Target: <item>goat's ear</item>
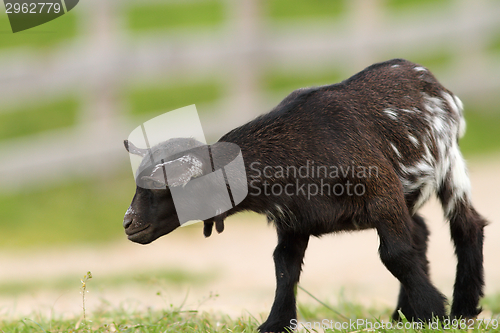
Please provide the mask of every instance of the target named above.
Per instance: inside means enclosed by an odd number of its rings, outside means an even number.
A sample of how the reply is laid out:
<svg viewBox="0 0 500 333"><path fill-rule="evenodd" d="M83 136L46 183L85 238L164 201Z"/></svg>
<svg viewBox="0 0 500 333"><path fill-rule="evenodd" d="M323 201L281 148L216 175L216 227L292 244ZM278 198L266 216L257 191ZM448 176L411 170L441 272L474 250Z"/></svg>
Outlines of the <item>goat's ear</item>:
<svg viewBox="0 0 500 333"><path fill-rule="evenodd" d="M203 162L194 155L188 154L177 159L156 165L152 172L151 177L156 181L161 181L165 182L165 174L167 178L168 186L173 187L180 186L184 186L193 178L200 177L203 173Z"/></svg>
<svg viewBox="0 0 500 333"><path fill-rule="evenodd" d="M129 141L128 140L124 140L124 145L126 149L129 153L143 157L147 154L148 150L146 149L139 148L137 147Z"/></svg>

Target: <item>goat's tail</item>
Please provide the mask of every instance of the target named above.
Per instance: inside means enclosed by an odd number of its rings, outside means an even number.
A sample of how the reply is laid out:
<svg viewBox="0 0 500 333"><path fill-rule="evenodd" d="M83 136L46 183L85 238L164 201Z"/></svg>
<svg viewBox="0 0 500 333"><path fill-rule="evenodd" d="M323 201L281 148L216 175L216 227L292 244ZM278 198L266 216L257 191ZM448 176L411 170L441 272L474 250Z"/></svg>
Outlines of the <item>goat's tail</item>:
<svg viewBox="0 0 500 333"><path fill-rule="evenodd" d="M455 154L454 159L438 191L438 195L446 216L450 223L451 236L455 246L455 253L457 257L457 267L451 312L452 316L468 318L476 317L481 311L478 307L479 298L483 295L484 280L483 261L483 229L487 222L482 216L478 214L472 205L470 191L470 183L465 163L456 143L451 149Z"/></svg>

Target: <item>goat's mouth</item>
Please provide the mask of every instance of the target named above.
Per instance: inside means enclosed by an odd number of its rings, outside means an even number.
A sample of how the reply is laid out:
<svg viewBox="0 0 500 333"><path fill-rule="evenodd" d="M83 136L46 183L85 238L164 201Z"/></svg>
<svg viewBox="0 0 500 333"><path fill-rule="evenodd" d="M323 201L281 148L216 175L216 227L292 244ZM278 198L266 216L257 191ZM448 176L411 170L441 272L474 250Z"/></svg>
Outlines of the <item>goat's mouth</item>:
<svg viewBox="0 0 500 333"><path fill-rule="evenodd" d="M151 226L151 224L147 224L142 226L136 227L130 227L125 229L125 232L129 240L136 242L141 240L143 238L145 234L149 233L149 230L148 230Z"/></svg>

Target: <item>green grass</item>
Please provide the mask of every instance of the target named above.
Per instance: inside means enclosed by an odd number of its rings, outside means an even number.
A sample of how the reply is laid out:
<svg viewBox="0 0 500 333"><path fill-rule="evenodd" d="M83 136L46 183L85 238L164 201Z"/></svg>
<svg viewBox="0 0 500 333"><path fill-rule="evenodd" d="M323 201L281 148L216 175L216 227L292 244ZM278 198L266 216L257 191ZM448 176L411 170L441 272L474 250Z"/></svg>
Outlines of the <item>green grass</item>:
<svg viewBox="0 0 500 333"><path fill-rule="evenodd" d="M215 101L222 97L223 93L222 85L215 81L199 81L197 82L181 82L177 84L161 85L138 87L132 87L125 93L130 109L131 115L145 115L149 113L162 111L165 112L189 105L194 104L201 104Z"/></svg>
<svg viewBox="0 0 500 333"><path fill-rule="evenodd" d="M74 11L65 14L53 20L41 25L30 29L15 33L12 32L7 14L2 10L0 14L0 49L3 49L15 47L25 47L36 48L37 52L44 51L50 51L50 49L59 44L77 36L77 17Z"/></svg>
<svg viewBox="0 0 500 333"><path fill-rule="evenodd" d="M225 2L217 0L209 0L198 2L180 2L160 4L138 5L140 4L130 6L126 15L129 29L140 32L145 31L164 30L184 28L207 28L217 26L221 24L225 21L226 15Z"/></svg>
<svg viewBox="0 0 500 333"><path fill-rule="evenodd" d="M266 2L266 7L265 7L267 14L271 19L284 20L316 19L321 19L330 18L332 19L340 17L346 10L347 3L343 0L311 0L307 1L299 0L271 0Z"/></svg>
<svg viewBox="0 0 500 333"><path fill-rule="evenodd" d="M257 332L257 328L265 319L267 314L262 314L256 318L251 315L247 315L233 318L221 313L200 312L196 309L185 308L182 306L166 305L164 309L149 309L145 311L126 310L123 306L116 308L104 301L97 309L85 308L86 317L63 318L56 313L50 318L37 314L18 320L6 319L0 320L0 331L5 332L14 332L18 333L31 332L130 332L161 333L168 332L183 333L230 332L239 333ZM298 308L299 316L297 326L306 328L303 332L369 332L368 327L364 323L357 326L357 320L365 320L372 325L388 325L391 309L383 307L366 307L340 298L339 304L335 305L318 303L300 304ZM401 324L406 329L377 329L376 332L434 333L442 330L435 327L412 328L418 325L404 320ZM495 325L491 325L487 328L477 322L471 330L450 327L446 332L482 332L486 333L498 332L498 312L494 312L490 318ZM350 326L346 329L335 329L343 324ZM483 311L492 311L485 302ZM92 279L87 285L87 289L92 289ZM496 297L496 307L498 308L498 297Z"/></svg>
<svg viewBox="0 0 500 333"><path fill-rule="evenodd" d="M146 312L131 312L125 309L110 309L106 308L88 315L86 321L75 319L70 320L58 318L52 319L36 316L15 321L6 321L0 322L0 330L11 333L54 332L93 332L154 333L189 333L227 332L242 333L255 332L258 325L254 319L244 317L232 319L224 315L214 315L209 313L172 307L166 310L150 310Z"/></svg>
<svg viewBox="0 0 500 333"><path fill-rule="evenodd" d="M44 102L36 105L32 105L11 110L0 112L0 140L34 134L50 130L67 127L74 125L76 120L79 104L77 100L73 98L60 99L62 100Z"/></svg>

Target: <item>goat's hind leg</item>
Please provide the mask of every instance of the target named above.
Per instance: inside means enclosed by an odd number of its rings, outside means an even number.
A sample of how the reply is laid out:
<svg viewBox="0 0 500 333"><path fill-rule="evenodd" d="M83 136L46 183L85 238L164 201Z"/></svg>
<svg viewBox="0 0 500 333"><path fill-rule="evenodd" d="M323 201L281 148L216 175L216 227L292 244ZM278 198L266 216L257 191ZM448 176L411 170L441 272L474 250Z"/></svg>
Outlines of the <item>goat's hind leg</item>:
<svg viewBox="0 0 500 333"><path fill-rule="evenodd" d="M429 233L428 229L423 218L417 214L412 216L413 224L412 236L413 244L417 254L417 259L419 260L419 264L426 275L430 278L429 271L429 263L427 259L427 244ZM398 310L404 313L409 313L412 311L412 307L409 301L407 292L405 288L401 283L400 291L398 299L398 303L395 311L392 316L394 320L401 320Z"/></svg>
<svg viewBox="0 0 500 333"><path fill-rule="evenodd" d="M455 246L455 252L457 259L456 277L454 286L453 297L453 301L451 309L451 316L457 318L475 318L481 311L478 305L479 299L483 296L484 280L483 257L483 249L484 227L487 223L485 219L477 213L470 202L470 198L465 197L454 200L452 196L448 196L447 193L452 193L445 190L440 192L439 195L450 223L451 236Z"/></svg>
<svg viewBox="0 0 500 333"><path fill-rule="evenodd" d="M414 231L416 227L414 222L407 212L398 214L393 211L377 221L377 229L380 239L380 245L379 250L381 259L384 264L389 270L401 283L404 290L402 297L402 303L401 310L408 320L415 320L430 321L435 317L444 317L445 313L445 298L431 283L422 261L422 256L417 249L413 242ZM394 317L395 321L399 319L399 316L396 311Z"/></svg>
<svg viewBox="0 0 500 333"><path fill-rule="evenodd" d="M451 317L474 318L482 311L478 306L479 300L483 295L484 281L483 258L483 249L484 227L488 222L477 213L472 205L470 197L470 184L465 165L459 152L455 159L454 166L448 172L438 191L438 195L446 216L450 222L451 236L455 246L455 252L457 259L457 266L451 311Z"/></svg>

